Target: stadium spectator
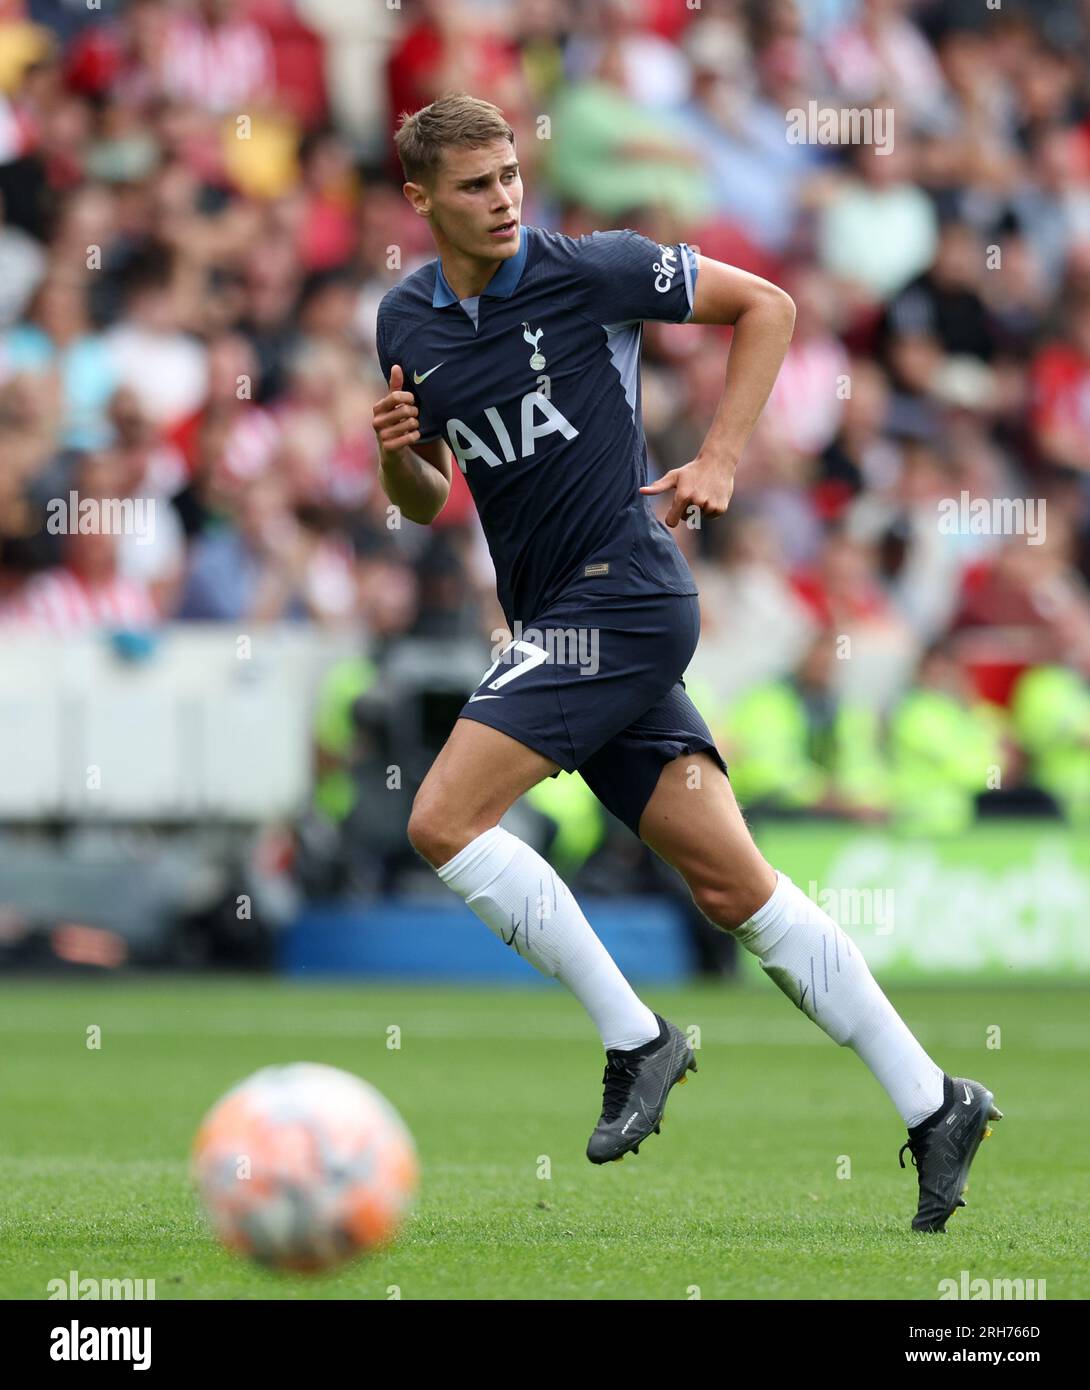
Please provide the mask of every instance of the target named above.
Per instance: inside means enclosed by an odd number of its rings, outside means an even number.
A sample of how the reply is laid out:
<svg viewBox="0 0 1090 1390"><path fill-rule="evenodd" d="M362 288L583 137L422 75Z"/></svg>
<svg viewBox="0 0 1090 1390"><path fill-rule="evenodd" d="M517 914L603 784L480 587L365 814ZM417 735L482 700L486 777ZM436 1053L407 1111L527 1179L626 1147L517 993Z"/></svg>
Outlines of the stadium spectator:
<svg viewBox="0 0 1090 1390"><path fill-rule="evenodd" d="M120 537L105 530L71 528L64 537L61 563L34 576L0 608L0 622L10 622L58 635L102 628L109 630L143 629L158 623L160 615L149 586L142 579L122 574L120 562ZM103 501L116 496L113 492L97 499L84 490L84 499ZM93 458L88 464L87 482L94 464Z"/></svg>
<svg viewBox="0 0 1090 1390"><path fill-rule="evenodd" d="M320 0L115 0L100 9L0 0L0 604L5 617L55 632L186 619L348 624L386 652L407 636L491 641L500 626L489 554L461 471L431 534L392 515L378 483L368 409L381 387L374 360L374 311L389 286L433 254L426 228L404 201L389 138L399 114L461 86L504 106L535 189L526 218L574 234L629 223L662 242L684 240L787 285L798 305L795 339L768 408L739 468L731 513L717 525L676 529L702 589L704 632L692 672L711 709L791 688L806 722L818 709L799 694L830 635L849 639L851 655L830 667L836 702L876 717L881 758L896 757L904 785L916 725L954 737L980 694L1011 708L1026 767L1068 815L1081 815L1079 737L1067 731L1090 677L1090 144L1085 8L1013 6L984 16L911 0L684 6L657 0L525 0L510 6L405 0L401 10ZM643 335L642 401L653 473L684 465L698 447L719 394L730 331L649 324ZM76 487L95 500L155 502L155 538L48 533L48 507ZM813 99L823 108L869 107L892 118L890 145L787 139L788 121ZM943 507L969 503L1043 505L1040 544L998 527L939 527ZM977 792L962 782L945 812L919 820L960 825Z"/></svg>

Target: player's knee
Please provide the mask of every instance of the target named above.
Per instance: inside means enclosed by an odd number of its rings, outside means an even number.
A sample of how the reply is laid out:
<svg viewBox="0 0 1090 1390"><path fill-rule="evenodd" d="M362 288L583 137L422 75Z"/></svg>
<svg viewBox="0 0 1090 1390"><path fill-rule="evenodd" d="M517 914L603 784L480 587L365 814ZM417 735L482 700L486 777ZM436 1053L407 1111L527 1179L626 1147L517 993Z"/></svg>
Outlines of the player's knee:
<svg viewBox="0 0 1090 1390"><path fill-rule="evenodd" d="M770 870L772 874L772 886L767 885L766 876L758 874L718 881L702 882L691 885L693 900L701 912L715 925L725 930L733 930L748 921L769 898L774 887L774 872Z"/></svg>
<svg viewBox="0 0 1090 1390"><path fill-rule="evenodd" d="M463 821L449 804L442 800L418 795L414 802L407 829L408 838L414 849L434 867L438 868L452 859L480 832Z"/></svg>
<svg viewBox="0 0 1090 1390"><path fill-rule="evenodd" d="M418 796L414 802L407 829L408 839L415 850L434 867L440 867L456 854L457 850L447 853L449 847L449 826L445 828L443 815L434 802L423 800Z"/></svg>

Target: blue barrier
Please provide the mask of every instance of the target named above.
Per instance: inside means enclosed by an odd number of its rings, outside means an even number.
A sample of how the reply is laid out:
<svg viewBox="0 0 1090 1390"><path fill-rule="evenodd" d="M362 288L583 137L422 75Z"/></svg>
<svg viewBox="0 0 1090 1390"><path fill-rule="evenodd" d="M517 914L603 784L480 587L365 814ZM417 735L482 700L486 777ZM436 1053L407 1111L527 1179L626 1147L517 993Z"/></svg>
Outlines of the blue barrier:
<svg viewBox="0 0 1090 1390"><path fill-rule="evenodd" d="M280 939L279 967L289 975L346 975L388 978L419 978L532 985L545 983L545 978L510 948L506 948L463 903L441 904L400 899L369 904L321 903L308 907ZM685 980L693 973L694 957L681 912L667 901L645 898L580 899L584 912L624 975L631 980L667 982Z"/></svg>

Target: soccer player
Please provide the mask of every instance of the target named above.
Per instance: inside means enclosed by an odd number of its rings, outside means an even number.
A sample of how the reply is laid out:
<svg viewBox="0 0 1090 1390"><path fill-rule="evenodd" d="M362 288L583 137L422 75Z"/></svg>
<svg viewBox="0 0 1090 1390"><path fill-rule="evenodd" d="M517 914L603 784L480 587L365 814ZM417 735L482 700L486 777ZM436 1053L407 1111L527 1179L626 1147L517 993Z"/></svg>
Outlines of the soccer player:
<svg viewBox="0 0 1090 1390"><path fill-rule="evenodd" d="M981 1083L951 1078L926 1054L873 979L858 947L816 903L765 861L749 835L709 729L687 694L682 677L699 639L699 605L693 577L669 530L694 509L715 518L729 506L736 464L766 401L791 338L795 307L786 293L762 279L694 253L687 244L659 245L628 229L572 238L521 224L522 186L513 135L499 108L466 95L452 95L402 119L396 138L411 209L429 224L439 255L384 296L377 317L377 350L389 392L373 407L383 489L407 518L428 525L447 501L455 459L474 497L495 566L498 596L514 637L471 695L415 798L408 830L411 844L504 943L571 990L589 1013L606 1049L603 1108L586 1153L594 1164L621 1158L659 1130L669 1090L697 1065L685 1035L636 996L568 890L541 855L498 824L510 806L542 778L577 769L604 805L684 877L697 905L716 926L733 933L790 1000L839 1044L851 1047L879 1080L908 1128L908 1145L920 1177L915 1229L939 1231L961 1202L968 1170L996 1107ZM638 368L643 320L734 325L722 399L697 457L648 486ZM653 514L651 496L672 493L665 527Z"/></svg>

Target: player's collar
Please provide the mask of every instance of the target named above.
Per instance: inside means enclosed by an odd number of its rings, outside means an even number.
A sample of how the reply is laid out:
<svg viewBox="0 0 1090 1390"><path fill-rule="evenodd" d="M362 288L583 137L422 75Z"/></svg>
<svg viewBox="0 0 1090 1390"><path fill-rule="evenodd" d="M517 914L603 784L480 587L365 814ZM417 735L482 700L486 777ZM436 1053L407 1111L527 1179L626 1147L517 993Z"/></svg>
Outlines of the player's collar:
<svg viewBox="0 0 1090 1390"><path fill-rule="evenodd" d="M518 287L526 262L529 247L528 228L520 225L520 245L515 256L504 261L482 292L482 297L509 298ZM432 303L435 309L459 302L458 297L450 287L443 273L441 261L437 259L435 284Z"/></svg>

